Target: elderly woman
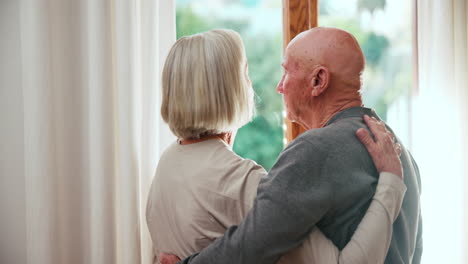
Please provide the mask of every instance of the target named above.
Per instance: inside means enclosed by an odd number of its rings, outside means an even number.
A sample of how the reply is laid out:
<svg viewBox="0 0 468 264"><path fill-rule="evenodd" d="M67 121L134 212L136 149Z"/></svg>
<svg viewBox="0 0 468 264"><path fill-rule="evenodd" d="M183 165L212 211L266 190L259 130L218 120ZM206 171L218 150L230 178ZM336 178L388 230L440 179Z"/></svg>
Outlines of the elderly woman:
<svg viewBox="0 0 468 264"><path fill-rule="evenodd" d="M239 224L252 206L260 179L268 174L263 168L251 160L241 158L232 151L232 146L237 129L251 121L254 106L252 89L248 74L248 68L242 40L237 33L227 30L214 30L204 33L181 38L173 46L166 60L163 72L163 94L161 111L163 119L167 122L172 131L179 139L166 149L161 157L149 195L147 209L147 222L151 234L155 254L170 253L183 258L199 251L224 234L228 227ZM380 171L379 183L373 200L366 214L350 242L341 252L316 227L303 245L282 257L281 263L369 263L383 263L392 235L392 224L399 212L405 189L401 177ZM374 154L388 155L387 162L400 162L392 144L388 143L386 149ZM377 136L387 133L383 127L379 127L371 120L367 120L372 132Z"/></svg>

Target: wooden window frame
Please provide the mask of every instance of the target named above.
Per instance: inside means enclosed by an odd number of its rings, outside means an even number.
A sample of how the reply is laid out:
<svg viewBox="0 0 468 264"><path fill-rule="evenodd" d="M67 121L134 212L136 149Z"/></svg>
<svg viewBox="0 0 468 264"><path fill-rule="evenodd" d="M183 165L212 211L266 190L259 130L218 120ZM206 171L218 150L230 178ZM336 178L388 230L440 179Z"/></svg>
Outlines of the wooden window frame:
<svg viewBox="0 0 468 264"><path fill-rule="evenodd" d="M283 51L291 40L300 33L311 28L318 26L318 0L283 0ZM288 143L294 139L305 130L302 126L285 118L286 129L285 134L286 142Z"/></svg>

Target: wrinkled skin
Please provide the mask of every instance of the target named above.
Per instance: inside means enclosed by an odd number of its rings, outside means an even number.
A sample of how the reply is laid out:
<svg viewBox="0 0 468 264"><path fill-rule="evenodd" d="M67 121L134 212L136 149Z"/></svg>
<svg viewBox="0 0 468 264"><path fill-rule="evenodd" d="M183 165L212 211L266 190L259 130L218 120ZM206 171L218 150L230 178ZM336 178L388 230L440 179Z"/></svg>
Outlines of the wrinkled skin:
<svg viewBox="0 0 468 264"><path fill-rule="evenodd" d="M359 91L361 87L361 75L364 69L364 56L355 38L347 32L339 29L318 27L301 33L292 40L286 49L283 63L284 74L277 87L277 91L284 95L284 101L289 120L297 122L307 129L323 127L330 118L340 111L353 106L362 106L362 101Z"/></svg>

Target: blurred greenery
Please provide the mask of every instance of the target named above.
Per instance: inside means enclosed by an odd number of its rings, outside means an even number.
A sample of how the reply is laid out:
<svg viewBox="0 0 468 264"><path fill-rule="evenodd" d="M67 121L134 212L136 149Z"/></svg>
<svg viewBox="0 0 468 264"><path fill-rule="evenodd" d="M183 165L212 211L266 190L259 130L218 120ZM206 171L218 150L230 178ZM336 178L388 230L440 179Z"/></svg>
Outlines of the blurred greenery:
<svg viewBox="0 0 468 264"><path fill-rule="evenodd" d="M337 17L332 17L327 19L324 19L323 24L343 29L353 34L359 43L364 53L366 60L366 67L374 68L378 66L384 54L387 50L390 43L386 36L380 35L375 33L371 31L364 31L360 26L357 21L352 19Z"/></svg>
<svg viewBox="0 0 468 264"><path fill-rule="evenodd" d="M408 86L408 83L396 85L392 85L396 74L401 71L404 66L402 64L403 60L397 61L392 61L391 64L386 61L389 59L388 53L390 49L391 42L386 36L370 31L363 29L355 18L345 17L341 17L330 15L324 15L320 17L321 25L340 28L352 33L359 43L364 53L366 61L366 69L364 75L364 80L363 97L365 105L374 109L380 117L386 120L388 107L399 97L403 91L402 88ZM385 67L389 64L397 67ZM385 84L381 82L382 78L386 80Z"/></svg>
<svg viewBox="0 0 468 264"><path fill-rule="evenodd" d="M389 45L389 41L386 37L382 35L378 35L373 32L365 33L364 39L362 42L361 47L365 55L366 61L368 67L377 67L384 53Z"/></svg>
<svg viewBox="0 0 468 264"><path fill-rule="evenodd" d="M176 11L176 29L177 39L183 36L190 35L206 31L211 29L209 22L206 19L199 16L194 13L190 5L187 5L183 7L178 7Z"/></svg>
<svg viewBox="0 0 468 264"><path fill-rule="evenodd" d="M358 4L357 2L358 8L360 10L365 10L369 11L372 16L376 10L380 9L384 10L386 5L386 0L358 0Z"/></svg>
<svg viewBox="0 0 468 264"><path fill-rule="evenodd" d="M283 121L281 113L283 108L281 96L276 91L276 85L281 77L282 42L281 31L276 34L255 34L249 31L249 24L247 20L243 19L225 19L213 16L207 17L201 17L194 12L190 5L179 5L177 8L176 19L177 39L183 36L202 32L216 28L225 28L234 30L240 33L243 39L246 51L249 67L250 77L255 91L256 107L256 116L253 121L241 128L237 134L234 146L234 151L242 157L251 159L255 161L266 169L269 170L276 160L277 157L283 148L283 134L282 127ZM251 5L255 4L255 1L243 1Z"/></svg>
<svg viewBox="0 0 468 264"><path fill-rule="evenodd" d="M276 85L281 77L282 37L281 27L276 34L260 31L254 32L251 21L245 16L229 16L234 18L227 19L218 15L197 14L190 5L197 0L178 0L176 19L177 27L177 37L194 34L216 28L226 28L238 31L243 38L249 63L250 76L256 95L257 114L252 122L241 128L238 132L234 146L234 151L242 157L254 160L268 170L272 166L283 147L283 121L282 114L283 108L281 96L276 93ZM366 67L363 93L365 105L375 109L382 118L386 119L388 107L408 89L411 79L410 63L405 63L407 54L400 55L390 54L393 43L387 36L375 32L368 27L362 27L357 16L364 11L368 11L372 16L377 9L385 10L386 0L357 0L357 6L358 14L340 15L334 15L341 5L330 0L320 1L320 25L341 28L350 32L356 37L364 52L366 60ZM223 0L224 4L236 5L245 8L258 8L258 5L272 2L256 0Z"/></svg>

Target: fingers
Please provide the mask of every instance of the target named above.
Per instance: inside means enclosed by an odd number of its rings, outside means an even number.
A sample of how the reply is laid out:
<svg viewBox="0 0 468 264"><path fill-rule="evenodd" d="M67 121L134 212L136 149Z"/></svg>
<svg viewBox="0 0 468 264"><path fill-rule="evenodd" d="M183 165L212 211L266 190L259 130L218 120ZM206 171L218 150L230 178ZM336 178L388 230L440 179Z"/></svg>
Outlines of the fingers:
<svg viewBox="0 0 468 264"><path fill-rule="evenodd" d="M356 135L362 143L367 149L378 171L383 172L384 171L394 173L402 178L402 168L400 158L401 152L401 148L400 144L394 142L394 135L387 130L384 123L375 119L365 115L364 120L370 131L364 128L361 128L356 131ZM370 137L370 133L373 133L374 138Z"/></svg>
<svg viewBox="0 0 468 264"><path fill-rule="evenodd" d="M367 115L364 115L364 120L366 124L369 128L372 134L373 134L376 141L376 142L381 140L381 127L379 127L379 126L376 119L372 118Z"/></svg>
<svg viewBox="0 0 468 264"><path fill-rule="evenodd" d="M376 142L388 140L389 136L393 143L393 135L386 129L385 124L381 121L379 121L373 117L369 117L368 115L364 115L364 120L367 126L368 126L374 137Z"/></svg>
<svg viewBox="0 0 468 264"><path fill-rule="evenodd" d="M399 143L395 143L394 145L395 151L399 157L400 155L401 157L402 150L401 145Z"/></svg>
<svg viewBox="0 0 468 264"><path fill-rule="evenodd" d="M389 131L386 129L385 124L381 121L379 121L373 117L370 117L366 115L365 114L364 119L368 125L372 132L377 142L382 142L388 149L391 145L398 156L401 156L402 148L401 150L401 145L398 143L393 143L395 142L395 138L393 134Z"/></svg>
<svg viewBox="0 0 468 264"><path fill-rule="evenodd" d="M161 253L159 256L159 262L162 264L174 264L181 260L177 257L177 256L165 253Z"/></svg>
<svg viewBox="0 0 468 264"><path fill-rule="evenodd" d="M381 141L386 142L394 142L395 140L393 133L387 130L385 123L382 121L378 121L376 118L372 117L367 116L369 115L364 115L363 119L371 132L376 143Z"/></svg>
<svg viewBox="0 0 468 264"><path fill-rule="evenodd" d="M374 141L367 130L363 128L361 128L356 131L356 135L359 139L365 146L369 152L371 152L375 143Z"/></svg>

